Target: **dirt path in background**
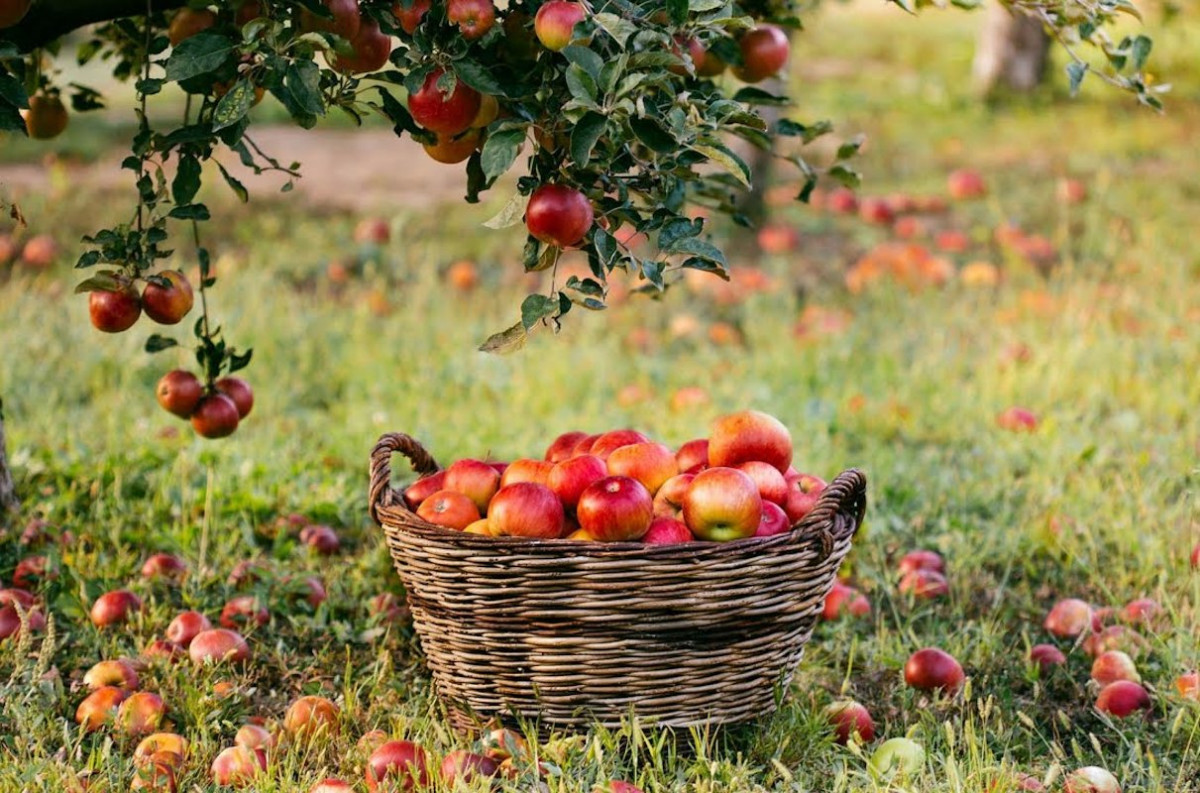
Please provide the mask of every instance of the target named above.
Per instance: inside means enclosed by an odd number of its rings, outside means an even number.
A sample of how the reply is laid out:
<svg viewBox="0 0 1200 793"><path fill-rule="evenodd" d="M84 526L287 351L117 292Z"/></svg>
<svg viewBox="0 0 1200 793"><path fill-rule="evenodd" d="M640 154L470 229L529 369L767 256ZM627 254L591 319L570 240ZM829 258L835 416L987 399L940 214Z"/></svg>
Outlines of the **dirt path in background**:
<svg viewBox="0 0 1200 793"><path fill-rule="evenodd" d="M299 161L302 178L296 181L294 192L313 205L324 208L357 211L383 207L427 207L442 203L460 201L465 194L465 166L442 165L431 160L417 143L408 138L398 139L388 130L309 131L294 127L274 126L253 129L252 136L257 145L285 166ZM130 172L120 169L120 160L128 152L118 150L86 165L68 165L65 175L73 190L133 188ZM50 190L52 179L61 180L46 164L0 165L0 191L20 193ZM220 161L249 188L253 199L276 195L288 178L282 173L266 173L260 176L243 167L236 156L226 152Z"/></svg>

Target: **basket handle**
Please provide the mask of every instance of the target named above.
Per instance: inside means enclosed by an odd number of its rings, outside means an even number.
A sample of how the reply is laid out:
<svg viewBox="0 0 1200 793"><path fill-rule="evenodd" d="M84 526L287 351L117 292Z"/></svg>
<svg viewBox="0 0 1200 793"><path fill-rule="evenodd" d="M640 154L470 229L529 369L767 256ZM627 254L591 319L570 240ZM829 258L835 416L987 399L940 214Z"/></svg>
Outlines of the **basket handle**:
<svg viewBox="0 0 1200 793"><path fill-rule="evenodd" d="M417 441L409 435L401 433L389 433L382 436L373 449L370 458L369 511L371 517L376 523L380 524L377 510L381 507L402 509L408 511L401 492L391 486L391 460L393 455L397 453L403 454L410 462L413 470L423 477L436 472L441 468L430 453Z"/></svg>
<svg viewBox="0 0 1200 793"><path fill-rule="evenodd" d="M794 528L800 537L810 537L817 529L824 556L828 557L832 552L834 544L854 535L863 522L866 508L866 474L858 469L848 469L840 474L824 489L815 506Z"/></svg>

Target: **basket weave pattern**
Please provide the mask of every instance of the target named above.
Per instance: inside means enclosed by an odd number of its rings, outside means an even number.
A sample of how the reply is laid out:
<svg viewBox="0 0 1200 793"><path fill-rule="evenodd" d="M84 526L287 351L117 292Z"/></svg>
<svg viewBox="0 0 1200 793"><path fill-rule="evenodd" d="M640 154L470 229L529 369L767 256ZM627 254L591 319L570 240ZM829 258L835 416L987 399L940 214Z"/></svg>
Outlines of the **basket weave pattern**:
<svg viewBox="0 0 1200 793"><path fill-rule="evenodd" d="M787 534L722 543L705 542L659 546L481 537L429 524L406 508L400 492L390 487L392 454L402 453L422 477L439 470L436 462L418 442L404 434L384 435L371 453L370 512L383 531L406 592L436 690L456 727L467 729L493 717L525 717L552 727L616 726L631 710L661 725L678 726L745 721L776 709L776 684L788 684L865 509L865 475L852 468L831 481L813 511Z"/></svg>

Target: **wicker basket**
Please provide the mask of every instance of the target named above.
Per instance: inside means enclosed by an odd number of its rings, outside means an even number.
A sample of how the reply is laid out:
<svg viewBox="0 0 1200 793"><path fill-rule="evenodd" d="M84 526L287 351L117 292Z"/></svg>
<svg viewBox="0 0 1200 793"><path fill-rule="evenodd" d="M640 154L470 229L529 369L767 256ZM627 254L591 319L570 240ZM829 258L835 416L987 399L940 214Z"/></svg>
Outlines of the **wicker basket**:
<svg viewBox="0 0 1200 793"><path fill-rule="evenodd" d="M404 586L437 692L456 728L469 730L492 718L536 720L542 729L616 725L631 712L660 725L683 726L744 721L776 710L776 686L788 684L865 509L865 475L853 469L831 481L813 511L788 534L723 543L704 542L659 546L483 537L431 525L412 513L390 483L392 454L402 453L422 477L439 470L432 456L413 438L399 433L384 435L371 453L370 514L379 523Z"/></svg>

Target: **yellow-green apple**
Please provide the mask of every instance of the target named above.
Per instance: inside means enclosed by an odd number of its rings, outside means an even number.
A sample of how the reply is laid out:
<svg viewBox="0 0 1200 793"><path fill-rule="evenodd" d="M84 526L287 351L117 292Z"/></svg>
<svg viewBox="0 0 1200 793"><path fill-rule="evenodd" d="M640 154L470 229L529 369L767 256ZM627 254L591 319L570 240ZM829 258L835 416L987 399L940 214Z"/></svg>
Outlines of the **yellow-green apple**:
<svg viewBox="0 0 1200 793"><path fill-rule="evenodd" d="M424 500L434 493L445 489L444 481L447 472L443 469L431 475L421 478L405 489L403 496L405 504L411 510L416 510Z"/></svg>
<svg viewBox="0 0 1200 793"><path fill-rule="evenodd" d="M819 477L808 474L799 474L794 478L788 481L788 496L783 506L792 525L796 524L809 514L815 506L827 485L825 481Z"/></svg>
<svg viewBox="0 0 1200 793"><path fill-rule="evenodd" d="M978 198L985 196L988 191L982 175L978 171L971 169L959 169L950 173L947 178L947 189L952 198L959 200Z"/></svg>
<svg viewBox="0 0 1200 793"><path fill-rule="evenodd" d="M488 504L500 487L501 476L489 463L469 458L456 461L447 468L443 488L461 493L470 498L481 514L487 510Z"/></svg>
<svg viewBox="0 0 1200 793"><path fill-rule="evenodd" d="M1072 598L1061 600L1054 604L1044 621L1044 628L1056 637L1073 639L1092 629L1092 620L1093 616L1092 607L1084 601Z"/></svg>
<svg viewBox="0 0 1200 793"><path fill-rule="evenodd" d="M444 758L440 766L441 776L448 787L455 788L459 783L470 784L476 779L494 777L499 769L499 764L493 759L481 754L459 749L449 752Z"/></svg>
<svg viewBox="0 0 1200 793"><path fill-rule="evenodd" d="M856 617L869 615L871 610L869 601L863 594L853 587L839 581L835 581L825 599L822 613L823 619L830 621L835 620L846 614Z"/></svg>
<svg viewBox="0 0 1200 793"><path fill-rule="evenodd" d="M492 28L495 22L495 8L491 0L447 0L447 22L457 25L463 38L469 40L475 40L480 38Z"/></svg>
<svg viewBox="0 0 1200 793"><path fill-rule="evenodd" d="M708 466L708 442L706 438L689 440L681 445L676 454L677 463L681 472L690 473L695 473Z"/></svg>
<svg viewBox="0 0 1200 793"><path fill-rule="evenodd" d="M575 510L582 492L593 483L609 475L604 461L592 455L586 454L565 458L554 464L548 478L548 485L561 501L565 509L569 511Z"/></svg>
<svg viewBox="0 0 1200 793"><path fill-rule="evenodd" d="M409 793L427 788L431 782L426 754L420 746L408 741L390 741L377 748L370 756L366 764L365 779L368 790L374 793L377 789L391 793Z"/></svg>
<svg viewBox="0 0 1200 793"><path fill-rule="evenodd" d="M194 300L193 290L186 277L180 271L168 270L157 274L144 288L141 296L142 308L148 317L159 324L170 325L178 324L192 309Z"/></svg>
<svg viewBox="0 0 1200 793"><path fill-rule="evenodd" d="M212 662L241 662L249 659L250 655L249 647L242 636L235 631L221 628L215 628L200 632L194 637L188 648L191 659L197 664Z"/></svg>
<svg viewBox="0 0 1200 793"><path fill-rule="evenodd" d="M449 528L461 530L481 517L479 510L471 498L459 492L446 489L433 494L424 500L417 509L417 515L428 522Z"/></svg>
<svg viewBox="0 0 1200 793"><path fill-rule="evenodd" d="M575 446L589 434L581 431L568 431L557 436L548 447L543 458L548 462L557 463L569 458L572 454Z"/></svg>
<svg viewBox="0 0 1200 793"><path fill-rule="evenodd" d="M835 742L844 745L848 743L851 735L856 735L859 742L869 743L875 739L875 726L869 711L859 702L852 700L845 700L832 703L826 707L825 712L826 717L834 728Z"/></svg>
<svg viewBox="0 0 1200 793"><path fill-rule="evenodd" d="M543 484L526 481L508 485L498 491L488 507L487 519L491 530L502 536L511 536L541 539L555 539L562 535L565 517L562 503L553 490Z"/></svg>
<svg viewBox="0 0 1200 793"><path fill-rule="evenodd" d="M255 778L267 770L267 761L265 752L238 746L233 746L222 750L213 761L210 769L213 782L218 785L239 788L253 786Z"/></svg>
<svg viewBox="0 0 1200 793"><path fill-rule="evenodd" d="M156 731L165 717L166 707L160 696L154 692L141 691L132 694L121 702L116 717L116 726L119 731L130 737L138 737L148 735Z"/></svg>
<svg viewBox="0 0 1200 793"><path fill-rule="evenodd" d="M132 691L139 688L139 676L133 665L126 660L102 660L92 666L84 676L82 681L89 690L93 691L110 686Z"/></svg>
<svg viewBox="0 0 1200 793"><path fill-rule="evenodd" d="M467 130L481 107L481 94L461 80L455 81L453 90L446 92L438 86L445 73L443 68L437 68L429 73L420 89L409 96L409 110L414 120L423 127L433 132L448 136L453 136Z"/></svg>
<svg viewBox="0 0 1200 793"><path fill-rule="evenodd" d="M748 475L755 482L764 501L771 502L781 506L786 503L789 487L784 475L774 465L758 460L752 460L734 466Z"/></svg>
<svg viewBox="0 0 1200 793"><path fill-rule="evenodd" d="M145 579L156 580L179 581L186 575L187 571L186 563L176 555L165 553L154 553L146 559L141 569L141 574Z"/></svg>
<svg viewBox="0 0 1200 793"><path fill-rule="evenodd" d="M787 36L781 29L773 25L760 25L740 37L739 42L743 64L734 68L735 75L744 82L756 83L779 72L786 63L789 52L789 44Z"/></svg>
<svg viewBox="0 0 1200 793"><path fill-rule="evenodd" d="M585 18L585 9L580 3L563 0L551 0L539 8L534 21L534 32L540 42L546 49L557 52L563 50L572 40L574 26Z"/></svg>
<svg viewBox="0 0 1200 793"><path fill-rule="evenodd" d="M945 564L941 555L931 550L914 550L905 554L898 563L898 572L901 577L915 570L929 570L945 575Z"/></svg>
<svg viewBox="0 0 1200 793"><path fill-rule="evenodd" d="M267 609L256 596L248 595L234 597L226 603L222 610L219 620L221 626L228 629L235 629L245 626L263 626L269 623L270 615Z"/></svg>
<svg viewBox="0 0 1200 793"><path fill-rule="evenodd" d="M904 677L907 684L915 689L928 691L937 690L952 694L963 684L965 677L962 667L955 658L941 649L929 647L919 650L912 654L907 661L904 668Z"/></svg>
<svg viewBox="0 0 1200 793"><path fill-rule="evenodd" d="M340 549L340 540L337 534L329 525L311 524L303 528L299 535L299 541L318 554L323 555L332 555Z"/></svg>
<svg viewBox="0 0 1200 793"><path fill-rule="evenodd" d="M1108 770L1095 766L1080 767L1065 778L1064 793L1121 793L1121 788L1117 779Z"/></svg>
<svg viewBox="0 0 1200 793"><path fill-rule="evenodd" d="M104 686L90 693L78 706L75 716L75 720L87 732L93 732L111 723L115 718L121 702L125 699L127 693L122 689L112 686Z"/></svg>
<svg viewBox="0 0 1200 793"><path fill-rule="evenodd" d="M620 476L608 476L593 483L584 490L577 504L576 513L580 528L598 541L607 542L619 542L640 540L648 530L653 518L653 499L643 484L632 478Z"/></svg>
<svg viewBox="0 0 1200 793"><path fill-rule="evenodd" d="M394 4L393 13L405 33L413 35L425 15L432 6L432 0L403 0Z"/></svg>
<svg viewBox="0 0 1200 793"><path fill-rule="evenodd" d="M1128 680L1119 680L1102 687L1094 707L1099 711L1120 718L1124 718L1140 710L1149 710L1152 705L1148 692L1138 683Z"/></svg>
<svg viewBox="0 0 1200 793"><path fill-rule="evenodd" d="M140 741L134 751L133 758L135 764L140 765L153 757L165 754L173 754L177 759L176 764L180 765L188 758L189 742L182 736L175 733L159 732L147 736Z"/></svg>
<svg viewBox="0 0 1200 793"><path fill-rule="evenodd" d="M908 738L892 738L881 744L872 754L868 762L868 767L873 777L888 776L906 777L918 773L925 763L925 751L921 745Z"/></svg>
<svg viewBox="0 0 1200 793"><path fill-rule="evenodd" d="M787 533L792 527L785 510L776 503L764 499L762 503L762 512L759 525L755 532L754 537L767 537Z"/></svg>
<svg viewBox="0 0 1200 793"><path fill-rule="evenodd" d="M115 590L102 594L93 604L90 611L90 619L96 626L103 627L125 622L134 614L142 610L142 601L138 596L127 590Z"/></svg>
<svg viewBox="0 0 1200 793"><path fill-rule="evenodd" d="M746 410L720 417L713 423L708 441L708 465L712 467L734 467L746 462L754 460L768 463L784 473L791 463L793 452L792 440L788 429L776 418L760 411Z"/></svg>
<svg viewBox="0 0 1200 793"><path fill-rule="evenodd" d="M1100 654L1095 658L1091 670L1091 679L1102 686L1121 680L1125 680L1140 683L1141 679L1137 671L1135 663L1129 655L1119 650L1110 650Z"/></svg>
<svg viewBox="0 0 1200 793"><path fill-rule="evenodd" d="M680 473L664 482L655 495L653 503L654 515L663 517L680 518L682 514L684 497L692 481L695 477L695 473Z"/></svg>
<svg viewBox="0 0 1200 793"><path fill-rule="evenodd" d="M252 410L254 402L253 390L245 380L237 377L229 376L217 380L214 384L218 392L226 396L233 401L238 413L239 419L244 419Z"/></svg>
<svg viewBox="0 0 1200 793"><path fill-rule="evenodd" d="M694 542L695 538L685 524L676 518L659 516L653 519L650 526L645 535L641 538L643 543L653 545L663 545Z"/></svg>
<svg viewBox="0 0 1200 793"><path fill-rule="evenodd" d="M695 475L684 497L683 508L683 520L698 539L713 541L729 541L753 536L759 527L762 514L762 500L756 485L748 475L734 468L718 466L709 468Z"/></svg>
<svg viewBox="0 0 1200 793"><path fill-rule="evenodd" d="M1041 676L1048 675L1054 666L1066 664L1066 656L1056 646L1049 644L1039 644L1032 647L1029 654L1030 661L1038 666Z"/></svg>
<svg viewBox="0 0 1200 793"><path fill-rule="evenodd" d="M550 473L555 464L542 460L537 460L530 458L522 458L513 461L507 465L501 476L500 483L501 488L513 484L524 482L531 482L544 485L548 485Z"/></svg>
<svg viewBox="0 0 1200 793"><path fill-rule="evenodd" d="M164 375L159 381L156 387L156 397L161 407L180 418L189 418L204 395L204 386L196 375L185 370L173 370Z"/></svg>
<svg viewBox="0 0 1200 793"><path fill-rule="evenodd" d="M949 588L947 580L941 573L927 569L916 569L905 574L899 582L898 589L901 594L910 595L919 598L936 598L948 594Z"/></svg>
<svg viewBox="0 0 1200 793"><path fill-rule="evenodd" d="M234 738L234 745L253 750L260 749L268 752L274 749L277 743L275 735L261 725L250 723L239 728Z"/></svg>
<svg viewBox="0 0 1200 793"><path fill-rule="evenodd" d="M336 736L339 731L339 708L329 699L318 696L302 696L293 702L287 709L283 723L284 729L298 739L303 740L319 735L326 737Z"/></svg>
<svg viewBox="0 0 1200 793"><path fill-rule="evenodd" d="M607 472L613 476L627 476L641 482L653 497L665 482L679 473L678 465L674 454L671 449L662 443L649 441L621 446L613 450L607 458Z"/></svg>

